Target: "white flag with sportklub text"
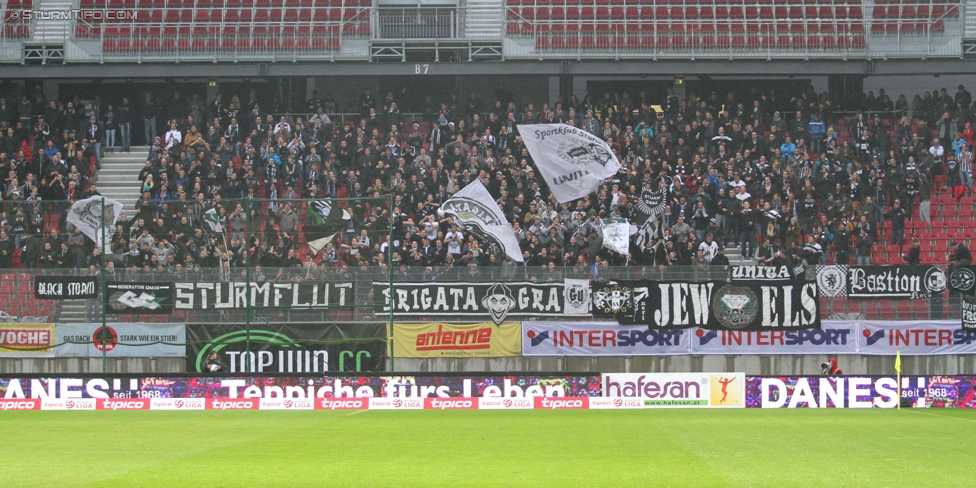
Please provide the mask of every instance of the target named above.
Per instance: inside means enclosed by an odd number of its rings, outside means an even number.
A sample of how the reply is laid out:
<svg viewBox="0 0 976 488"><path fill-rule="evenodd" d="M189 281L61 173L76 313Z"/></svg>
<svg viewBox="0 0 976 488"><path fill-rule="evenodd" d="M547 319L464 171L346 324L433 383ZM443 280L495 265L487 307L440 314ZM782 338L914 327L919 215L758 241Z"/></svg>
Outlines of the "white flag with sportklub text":
<svg viewBox="0 0 976 488"><path fill-rule="evenodd" d="M109 243L116 223L122 212L123 206L121 202L108 198L99 195L76 201L71 207L66 218L67 222L80 229L83 234L96 243L96 247L100 247L105 254L111 254Z"/></svg>
<svg viewBox="0 0 976 488"><path fill-rule="evenodd" d="M558 202L562 203L576 200L596 191L603 180L616 174L620 167L619 159L613 153L608 143L584 130L564 124L527 124L518 126L519 134L535 164Z"/></svg>

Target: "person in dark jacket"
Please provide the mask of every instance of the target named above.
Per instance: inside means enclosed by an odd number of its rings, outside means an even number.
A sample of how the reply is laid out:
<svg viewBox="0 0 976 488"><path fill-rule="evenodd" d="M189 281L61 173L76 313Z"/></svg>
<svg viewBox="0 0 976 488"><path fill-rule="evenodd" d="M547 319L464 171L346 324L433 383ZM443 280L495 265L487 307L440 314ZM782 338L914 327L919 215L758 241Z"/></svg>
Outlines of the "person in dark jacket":
<svg viewBox="0 0 976 488"><path fill-rule="evenodd" d="M730 262L728 258L725 254L725 246L719 245L716 255L711 259L710 265L715 266L729 266Z"/></svg>
<svg viewBox="0 0 976 488"><path fill-rule="evenodd" d="M912 246L907 253L902 256L908 265L920 265L920 242L916 237L911 240L913 241Z"/></svg>
<svg viewBox="0 0 976 488"><path fill-rule="evenodd" d="M949 244L949 248L955 250L952 254L948 256L951 271L954 271L960 267L967 266L972 264L972 256L968 247L961 243L956 243L950 240Z"/></svg>

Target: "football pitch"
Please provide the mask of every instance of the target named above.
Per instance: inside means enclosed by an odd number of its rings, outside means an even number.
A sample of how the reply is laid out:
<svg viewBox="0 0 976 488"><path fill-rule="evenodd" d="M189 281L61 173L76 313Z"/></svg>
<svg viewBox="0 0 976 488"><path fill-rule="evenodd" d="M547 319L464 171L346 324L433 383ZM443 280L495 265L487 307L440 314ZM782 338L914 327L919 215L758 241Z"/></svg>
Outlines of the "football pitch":
<svg viewBox="0 0 976 488"><path fill-rule="evenodd" d="M972 486L971 462L976 456L976 412L961 410L739 410L513 411L199 412L0 412L0 486L649 486Z"/></svg>

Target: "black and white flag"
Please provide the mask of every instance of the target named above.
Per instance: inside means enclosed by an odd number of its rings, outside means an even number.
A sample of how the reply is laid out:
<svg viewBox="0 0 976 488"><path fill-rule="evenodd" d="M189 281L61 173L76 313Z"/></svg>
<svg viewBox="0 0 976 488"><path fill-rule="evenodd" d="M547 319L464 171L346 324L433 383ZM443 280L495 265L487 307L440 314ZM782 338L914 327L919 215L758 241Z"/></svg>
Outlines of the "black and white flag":
<svg viewBox="0 0 976 488"><path fill-rule="evenodd" d="M602 233L603 231L603 247L623 255L629 254L630 238L630 225L626 219L607 219L603 221Z"/></svg>
<svg viewBox="0 0 976 488"><path fill-rule="evenodd" d="M663 231L665 227L665 214L664 216L666 192L662 190L652 191L644 189L636 206L636 222L640 222L640 226L637 236L637 243L642 249L647 243L663 237Z"/></svg>
<svg viewBox="0 0 976 488"><path fill-rule="evenodd" d="M564 124L527 124L518 126L519 133L531 157L558 202L562 203L576 200L596 191L603 180L617 173L620 167L619 160L606 142L584 130Z"/></svg>
<svg viewBox="0 0 976 488"><path fill-rule="evenodd" d="M112 237L115 224L123 209L123 204L118 201L100 196L94 196L85 199L76 201L71 207L67 216L67 222L80 229L83 234L96 243L96 247L101 247L106 254L112 254L107 241ZM107 242L102 243L103 235Z"/></svg>
<svg viewBox="0 0 976 488"><path fill-rule="evenodd" d="M351 216L346 210L340 208L328 200L318 200L309 203L308 209L315 223L304 225L303 230L309 248L313 255L317 253L336 237L338 233L347 226Z"/></svg>
<svg viewBox="0 0 976 488"><path fill-rule="evenodd" d="M518 262L523 262L522 254L513 229L501 210L481 181L476 179L443 203L438 210L439 214L452 216L469 231L495 242L514 260Z"/></svg>

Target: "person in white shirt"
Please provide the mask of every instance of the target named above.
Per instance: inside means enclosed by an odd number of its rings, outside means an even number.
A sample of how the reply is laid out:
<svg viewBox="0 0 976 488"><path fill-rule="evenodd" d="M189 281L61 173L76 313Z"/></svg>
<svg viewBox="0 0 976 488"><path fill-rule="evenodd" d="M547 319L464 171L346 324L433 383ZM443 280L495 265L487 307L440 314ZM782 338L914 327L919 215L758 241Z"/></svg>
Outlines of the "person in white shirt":
<svg viewBox="0 0 976 488"><path fill-rule="evenodd" d="M719 246L713 239L713 235L709 233L705 235L705 239L699 246L699 250L703 252L703 256L710 262L717 255Z"/></svg>
<svg viewBox="0 0 976 488"><path fill-rule="evenodd" d="M182 142L182 136L181 132L177 129L177 125L175 122L171 122L170 126L170 130L165 134L165 140L166 148L169 149L173 148L174 145L179 146Z"/></svg>
<svg viewBox="0 0 976 488"><path fill-rule="evenodd" d="M291 126L287 122L285 116L281 116L279 123L275 127L273 132L275 135L279 134L283 130L284 130L290 133L291 131Z"/></svg>
<svg viewBox="0 0 976 488"><path fill-rule="evenodd" d="M748 193L745 186L738 186L738 192L735 196L740 202L744 202L752 198L752 194Z"/></svg>

